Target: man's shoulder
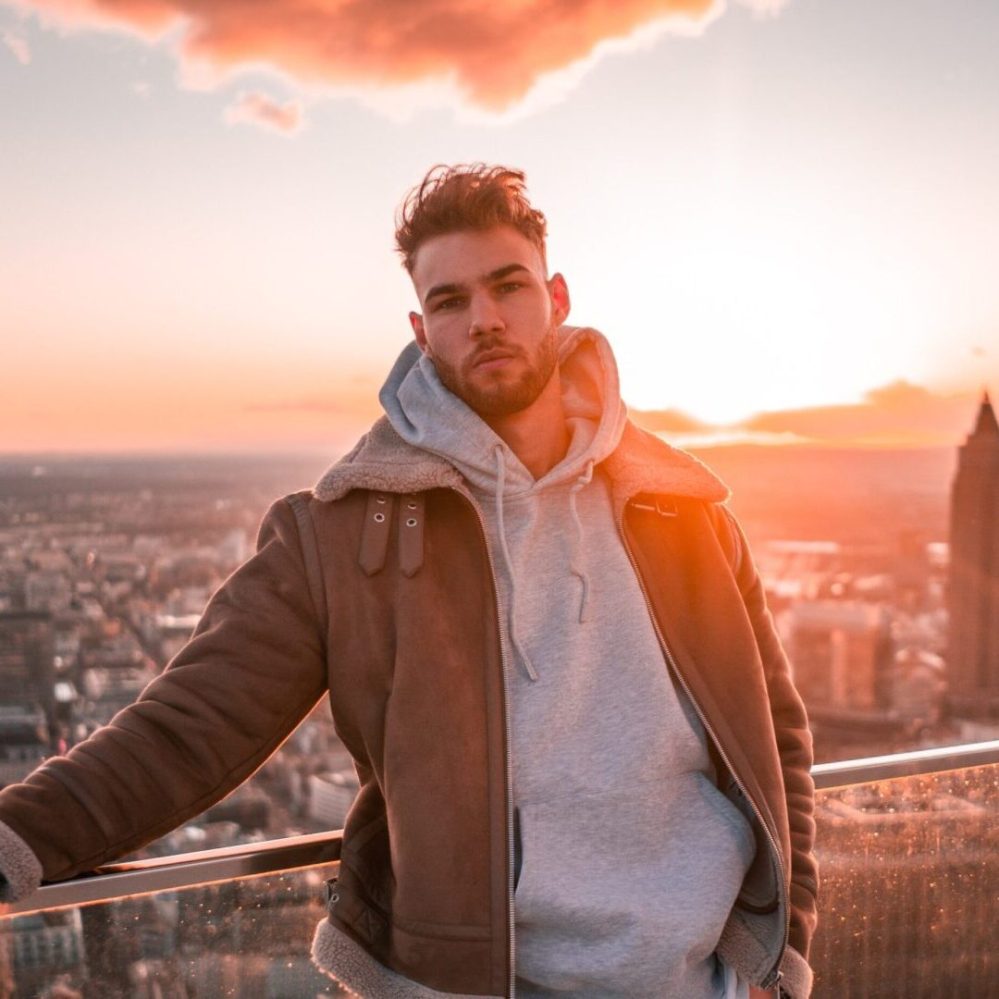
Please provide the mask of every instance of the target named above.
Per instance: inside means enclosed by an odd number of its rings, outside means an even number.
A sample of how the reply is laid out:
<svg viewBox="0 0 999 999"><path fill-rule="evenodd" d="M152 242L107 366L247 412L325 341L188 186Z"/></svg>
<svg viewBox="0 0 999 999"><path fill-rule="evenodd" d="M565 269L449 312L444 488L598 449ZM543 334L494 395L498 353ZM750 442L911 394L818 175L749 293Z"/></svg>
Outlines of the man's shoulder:
<svg viewBox="0 0 999 999"><path fill-rule="evenodd" d="M614 484L615 493L626 500L641 494L654 494L702 501L715 504L724 502L730 495L728 487L706 464L692 454L671 445L656 435L641 429L628 420L618 446L602 465Z"/></svg>
<svg viewBox="0 0 999 999"><path fill-rule="evenodd" d="M397 493L412 493L434 488L455 487L461 484L462 478L455 468L443 458L408 443L396 431L386 417L381 417L358 442L353 449L332 465L322 476L312 491L314 497L321 502L330 502L340 499L354 489L379 490Z"/></svg>
<svg viewBox="0 0 999 999"><path fill-rule="evenodd" d="M623 512L624 506L642 496L636 505L660 512L671 522L691 527L704 526L715 536L734 574L738 574L745 560L746 548L744 537L735 517L727 504L731 492L720 477L696 456L669 444L656 435L641 429L629 420L619 446L604 464L612 485L615 509ZM677 513L681 515L677 522L672 515Z"/></svg>

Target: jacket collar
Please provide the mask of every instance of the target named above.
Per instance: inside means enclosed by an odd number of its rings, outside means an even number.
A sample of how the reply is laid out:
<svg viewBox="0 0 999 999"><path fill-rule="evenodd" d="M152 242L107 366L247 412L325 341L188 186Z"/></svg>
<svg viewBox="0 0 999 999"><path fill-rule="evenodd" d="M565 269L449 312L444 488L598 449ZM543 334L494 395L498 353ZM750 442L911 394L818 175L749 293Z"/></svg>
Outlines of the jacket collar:
<svg viewBox="0 0 999 999"><path fill-rule="evenodd" d="M407 443L399 436L386 418L382 416L351 451L331 467L322 477L313 490L317 499L328 502L339 499L354 489L382 490L387 492L408 493L435 488L451 488L466 491L463 478L455 468L445 460ZM717 502L726 500L730 492L722 481L701 462L688 453L673 447L628 421L618 447L600 466L612 481L615 510L619 511L628 500L641 493L658 494Z"/></svg>

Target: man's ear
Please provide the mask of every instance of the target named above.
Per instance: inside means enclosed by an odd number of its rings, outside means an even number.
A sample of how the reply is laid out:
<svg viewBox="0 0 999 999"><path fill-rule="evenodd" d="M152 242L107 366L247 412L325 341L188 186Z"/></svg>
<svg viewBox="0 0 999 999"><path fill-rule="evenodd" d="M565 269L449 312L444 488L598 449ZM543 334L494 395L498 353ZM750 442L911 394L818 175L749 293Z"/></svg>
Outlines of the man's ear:
<svg viewBox="0 0 999 999"><path fill-rule="evenodd" d="M569 315L571 308L571 301L568 286L563 276L559 273L555 273L549 280L548 285L553 307L554 316L559 325L565 322Z"/></svg>
<svg viewBox="0 0 999 999"><path fill-rule="evenodd" d="M413 331L414 337L421 351L426 352L427 348L427 342L422 315L412 310L409 314L409 320Z"/></svg>

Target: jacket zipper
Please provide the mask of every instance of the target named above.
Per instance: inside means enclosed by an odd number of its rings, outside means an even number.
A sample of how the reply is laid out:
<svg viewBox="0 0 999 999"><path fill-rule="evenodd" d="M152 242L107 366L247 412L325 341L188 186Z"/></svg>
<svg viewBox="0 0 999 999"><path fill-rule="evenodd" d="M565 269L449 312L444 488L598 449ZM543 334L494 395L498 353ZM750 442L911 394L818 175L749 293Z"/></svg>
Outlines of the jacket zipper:
<svg viewBox="0 0 999 999"><path fill-rule="evenodd" d="M512 761L509 712L508 708L509 692L509 681L508 664L501 620L495 567L482 515L471 494L460 488L451 487L468 502L472 509L479 527L489 567L496 613L503 684L504 746L504 764L507 838L507 932L509 957L508 966L508 999L515 999L516 994L515 975L515 947L514 868L512 860L514 852Z"/></svg>
<svg viewBox="0 0 999 999"><path fill-rule="evenodd" d="M786 875L779 847L762 815L762 811L755 802L737 773L702 708L695 698L670 649L654 612L645 582L633 553L622 513L621 532L622 540L646 603L647 610L671 674L675 677L695 710L702 724L714 743L721 758L739 789L752 808L767 838L781 876L779 891L785 893ZM790 917L790 899L784 898L785 915L783 937L777 961L766 977L761 987L770 989L779 982L782 976L779 966L788 941Z"/></svg>

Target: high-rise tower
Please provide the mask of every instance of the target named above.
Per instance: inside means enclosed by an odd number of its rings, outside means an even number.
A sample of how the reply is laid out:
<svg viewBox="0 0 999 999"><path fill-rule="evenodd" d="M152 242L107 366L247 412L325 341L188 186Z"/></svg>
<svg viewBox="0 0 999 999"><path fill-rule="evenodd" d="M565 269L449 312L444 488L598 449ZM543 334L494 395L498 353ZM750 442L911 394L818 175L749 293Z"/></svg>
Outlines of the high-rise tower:
<svg viewBox="0 0 999 999"><path fill-rule="evenodd" d="M949 678L951 704L956 714L966 717L999 717L999 423L987 393L983 397L974 429L960 449L957 472L952 487L950 517L950 570L949 599L950 611Z"/></svg>

